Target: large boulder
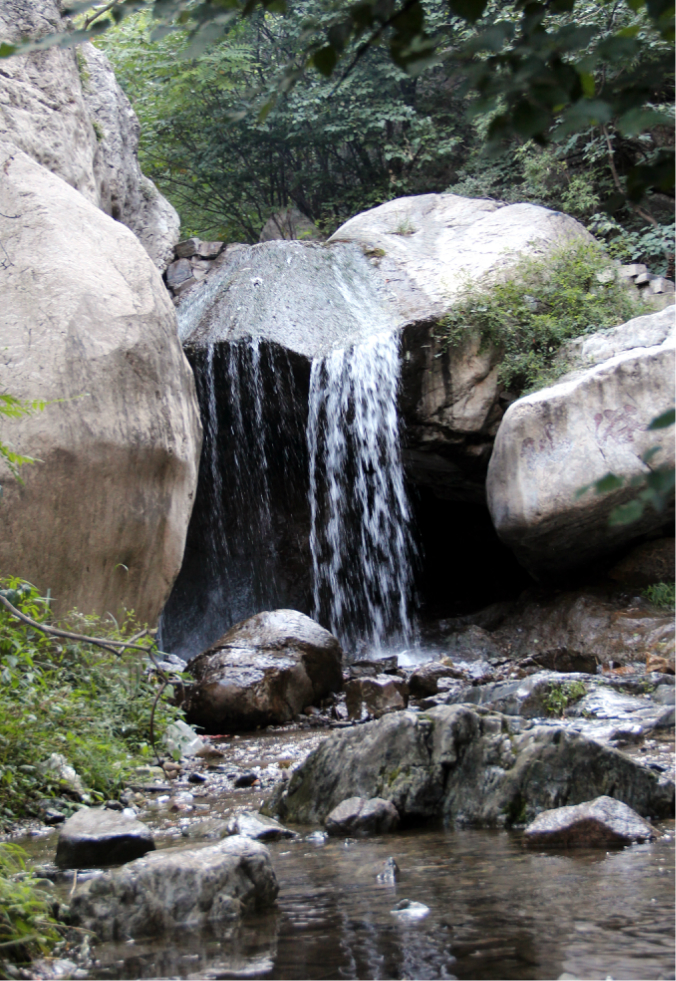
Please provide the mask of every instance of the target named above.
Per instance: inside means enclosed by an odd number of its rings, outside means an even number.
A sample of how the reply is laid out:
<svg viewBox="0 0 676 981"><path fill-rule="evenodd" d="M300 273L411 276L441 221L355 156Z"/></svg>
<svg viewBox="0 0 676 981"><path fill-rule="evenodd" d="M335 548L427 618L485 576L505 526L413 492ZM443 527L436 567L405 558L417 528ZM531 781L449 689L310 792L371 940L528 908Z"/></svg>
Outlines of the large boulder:
<svg viewBox="0 0 676 981"><path fill-rule="evenodd" d="M446 826L461 825L503 827L530 821L543 810L579 803L604 794L622 801L644 816L669 817L674 810L674 784L624 755L560 726L516 726L506 716L466 705L439 706L419 715L406 710L354 729L337 732L322 743L265 806L266 811L297 823L321 822L340 803L350 797L383 798L393 803L404 822L443 818Z"/></svg>
<svg viewBox="0 0 676 981"><path fill-rule="evenodd" d="M75 49L55 46L27 55L4 59L0 88L0 140L14 145L78 190L92 203L136 233L157 266L163 271L172 258L180 223L176 211L159 193L152 182L142 175L137 158L139 125L130 103L120 88L105 55L88 43ZM0 40L13 42L25 38L37 40L65 29L58 0L38 0L29 4L21 0L5 0L0 11Z"/></svg>
<svg viewBox="0 0 676 981"><path fill-rule="evenodd" d="M179 927L197 929L231 922L250 912L271 906L277 897L278 887L268 850L263 844L236 835L216 845L193 850L160 850L132 862L120 869L89 881L80 886L71 901L70 914L73 923L93 932L100 941L133 939L171 933Z"/></svg>
<svg viewBox="0 0 676 981"><path fill-rule="evenodd" d="M188 720L208 732L220 733L288 722L309 706L342 687L342 650L336 638L305 615L291 610L279 610L258 614L233 627L211 647L190 662L189 669L196 682L189 692L187 704Z"/></svg>
<svg viewBox="0 0 676 981"><path fill-rule="evenodd" d="M582 225L569 216L530 204L507 204L493 200L466 198L451 194L428 194L396 199L351 218L330 237L329 243L356 243L370 258L381 281L386 284L399 323L406 325L402 337L401 407L406 423L405 463L411 477L443 499L483 503L485 475L493 440L506 405L501 401L498 380L499 352L473 337L451 351L437 335L438 320L448 313L468 280L484 285L505 273L524 253L541 254L570 242L592 240Z"/></svg>
<svg viewBox="0 0 676 981"><path fill-rule="evenodd" d="M133 609L141 621L155 622L180 567L196 484L201 430L192 374L178 342L174 310L158 271L136 237L57 176L12 146L0 147L0 237L4 259L0 264L0 336L3 350L0 389L24 400L42 399L51 404L30 418L3 422L2 438L17 452L41 461L22 469L22 484L3 469L0 480L4 487L0 541L0 564L5 574L19 575L52 592L57 609L118 613Z"/></svg>
<svg viewBox="0 0 676 981"><path fill-rule="evenodd" d="M501 539L512 548L519 561L536 577L556 576L607 555L645 533L654 532L673 521L673 512L660 512L647 505L640 518L628 524L608 526L608 518L612 509L635 499L640 489L630 483L659 466L674 466L673 430L648 431L651 421L673 405L674 349L673 310L669 309L637 319L578 344L571 353L588 367L578 368L555 385L512 403L500 425L488 471L487 494L492 520ZM579 497L581 489L611 472L624 480L620 487L600 495L591 490ZM655 445L660 449L646 465L641 457Z"/></svg>
<svg viewBox="0 0 676 981"><path fill-rule="evenodd" d="M574 240L591 240L589 233L573 218L538 206L465 198L450 194L430 194L397 199L354 217L338 229L325 245L294 241L268 241L255 246L231 246L222 253L206 277L179 298L178 315L181 340L191 348L252 338L281 346L305 359L320 358L335 349L349 347L384 331L401 330L402 381L399 404L406 423L405 463L410 476L445 499L484 503L484 478L493 440L504 410L498 384L499 351L482 348L478 339L469 339L461 349L448 350L436 334L439 319L451 309L469 276L484 282L501 275L524 253L540 254Z"/></svg>

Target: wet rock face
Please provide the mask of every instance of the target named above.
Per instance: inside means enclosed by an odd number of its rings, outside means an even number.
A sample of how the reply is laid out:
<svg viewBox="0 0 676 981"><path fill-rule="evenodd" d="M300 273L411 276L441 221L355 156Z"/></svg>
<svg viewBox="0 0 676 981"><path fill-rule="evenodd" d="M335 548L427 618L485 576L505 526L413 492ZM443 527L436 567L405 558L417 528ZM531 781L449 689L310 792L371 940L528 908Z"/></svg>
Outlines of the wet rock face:
<svg viewBox="0 0 676 981"><path fill-rule="evenodd" d="M328 814L325 820L325 826L328 834L334 836L365 836L375 834L383 834L396 830L399 824L399 814L392 803L381 798L366 799L357 797L353 797L342 802Z"/></svg>
<svg viewBox="0 0 676 981"><path fill-rule="evenodd" d="M155 849L152 832L146 825L123 813L103 808L84 808L73 815L62 827L59 836L55 861L58 866L69 869L82 869L121 864L132 861Z"/></svg>
<svg viewBox="0 0 676 981"><path fill-rule="evenodd" d="M528 659L530 663L552 670L595 672L597 665L613 661L616 665L644 659L647 654L673 651L674 635L674 617L658 612L639 596L628 601L627 596L602 589L583 589L575 591L555 592L531 590L508 610L494 629L490 631L490 640L503 655L519 660Z"/></svg>
<svg viewBox="0 0 676 981"><path fill-rule="evenodd" d="M609 526L608 517L613 508L633 500L638 493L628 482L649 472L641 457L652 447L660 447L649 466L674 466L674 438L669 430L647 431L651 422L673 404L674 346L673 310L669 309L632 321L585 341L574 353L586 366L569 374L553 386L513 402L500 425L488 471L486 496L493 521L500 538L511 547L521 563L537 578L553 577L584 565L619 548L646 533L654 532L673 523L673 517L647 506L639 519L629 524ZM623 479L622 486L606 494L576 494L581 488L604 477L609 471ZM646 338L658 342L645 347Z"/></svg>
<svg viewBox="0 0 676 981"><path fill-rule="evenodd" d="M575 805L544 811L525 829L524 836L529 845L541 847L611 847L652 840L657 837L656 829L624 803L607 796L601 796L594 800Z"/></svg>
<svg viewBox="0 0 676 981"><path fill-rule="evenodd" d="M70 904L73 923L91 931L102 941L163 935L179 927L197 929L229 923L254 910L271 906L276 899L278 887L268 851L263 844L236 835L216 845L195 850L175 851L163 850L135 861L118 870L84 883L77 891Z"/></svg>
<svg viewBox="0 0 676 981"><path fill-rule="evenodd" d="M1 568L53 591L59 611L112 612L133 608L140 622L155 623L180 568L196 486L201 432L193 378L177 338L174 309L156 268L133 232L98 209L61 178L11 146L0 146L0 214L21 216L21 222L0 217L0 234L9 262L0 265L0 291L5 301L0 312L0 340L3 351L0 388L21 399L53 401L42 413L3 423L3 437L17 452L40 459L41 463L23 469L23 486L3 471L4 500L0 545Z"/></svg>
<svg viewBox="0 0 676 981"><path fill-rule="evenodd" d="M333 734L315 751L266 805L266 811L299 823L322 821L338 803L352 796L390 800L405 823L442 818L447 826L506 827L531 820L544 809L580 803L596 796L611 795L644 815L667 817L674 813L674 784L618 752L557 725L522 727L500 714L464 705L440 706L418 715L407 710L357 728Z"/></svg>
<svg viewBox="0 0 676 981"><path fill-rule="evenodd" d="M290 721L306 707L342 688L342 650L336 638L303 614L288 609L258 614L231 628L217 643L190 662L189 670L197 682L189 694L187 706L189 721L211 733L223 733Z"/></svg>

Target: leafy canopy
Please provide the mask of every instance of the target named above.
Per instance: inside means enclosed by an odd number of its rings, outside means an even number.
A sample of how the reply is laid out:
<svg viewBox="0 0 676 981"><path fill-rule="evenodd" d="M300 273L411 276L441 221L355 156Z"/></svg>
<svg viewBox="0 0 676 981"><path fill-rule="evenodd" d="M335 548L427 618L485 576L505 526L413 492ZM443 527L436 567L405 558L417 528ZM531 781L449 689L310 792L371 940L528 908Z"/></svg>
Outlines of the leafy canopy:
<svg viewBox="0 0 676 981"><path fill-rule="evenodd" d="M485 0L447 0L444 29L432 21L423 0L360 0L351 3L325 2L322 12L308 11L304 21L301 50L284 65L275 92L260 109L261 119L272 109L278 93L287 93L311 66L324 76L346 76L374 45L385 45L392 62L414 77L432 63L452 63L454 77L475 97L474 112L493 112L487 135L493 144L514 135L543 145L592 126L614 124L621 136L633 136L668 119L650 103L656 78L673 73L674 7L672 0L626 0L620 4L597 0L513 0L498 4ZM115 0L102 6L94 0L83 0L69 9L84 16L81 26L65 35L53 35L24 43L0 45L0 57L53 44L75 44L103 33L108 27L144 6L150 9L154 23L153 39L157 40L176 30L187 28L191 39L185 55L193 58L230 33L235 24L262 11L270 14L305 13L302 1L288 6L286 0L147 0ZM648 187L673 188L673 151L665 148L651 160L637 164L628 172L625 191L630 201L639 202ZM617 23L617 8L631 16ZM654 57L642 57L649 47Z"/></svg>

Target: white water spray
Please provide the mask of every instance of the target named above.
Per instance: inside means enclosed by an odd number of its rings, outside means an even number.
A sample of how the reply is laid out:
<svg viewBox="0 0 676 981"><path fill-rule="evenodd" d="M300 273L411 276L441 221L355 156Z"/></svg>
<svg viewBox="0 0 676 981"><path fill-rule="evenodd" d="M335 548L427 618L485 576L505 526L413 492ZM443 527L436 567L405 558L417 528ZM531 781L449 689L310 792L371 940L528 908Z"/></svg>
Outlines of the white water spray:
<svg viewBox="0 0 676 981"><path fill-rule="evenodd" d="M399 338L393 333L375 335L366 342L346 350L340 350L312 363L307 434L309 457L309 497L311 513L310 543L314 578L314 616L345 642L353 643L359 638L366 638L374 647L382 649L386 642L409 643L411 631L408 610L413 588L412 562L413 544L409 528L410 512L405 491L399 439L397 396L399 376Z"/></svg>

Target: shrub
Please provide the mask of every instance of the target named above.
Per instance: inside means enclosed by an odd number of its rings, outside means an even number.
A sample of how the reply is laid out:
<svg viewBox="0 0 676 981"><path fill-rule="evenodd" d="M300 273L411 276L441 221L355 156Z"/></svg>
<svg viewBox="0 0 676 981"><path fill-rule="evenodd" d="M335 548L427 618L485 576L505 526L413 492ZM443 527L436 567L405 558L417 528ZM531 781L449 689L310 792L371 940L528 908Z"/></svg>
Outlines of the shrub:
<svg viewBox="0 0 676 981"><path fill-rule="evenodd" d="M480 337L482 349L492 345L497 349L500 361L499 378L501 384L516 396L551 384L569 368L565 360L557 356L563 344L570 339L620 324L647 311L643 301L632 293L616 276L616 267L599 244L584 242L540 257L522 257L506 279L484 286L468 283L450 314L440 323L438 334L451 347L459 347L469 336Z"/></svg>
<svg viewBox="0 0 676 981"><path fill-rule="evenodd" d="M676 584L672 583L660 582L649 586L643 590L643 595L654 605L660 608L668 610L674 610L676 603Z"/></svg>
<svg viewBox="0 0 676 981"><path fill-rule="evenodd" d="M584 683L580 679L575 681L564 683L551 683L548 691L544 699L544 705L549 714L558 716L562 716L566 708L570 705L584 697L587 693L587 689Z"/></svg>
<svg viewBox="0 0 676 981"><path fill-rule="evenodd" d="M134 650L119 657L91 645L49 637L34 628L17 621L4 607L0 607L0 825L17 817L38 813L40 798L76 796L60 785L58 776L40 767L54 752L62 755L73 766L95 801L115 797L134 766L148 762L152 755L150 743L150 716L158 685L155 675L145 672L142 653ZM36 589L18 580L4 580L5 593L14 605L37 622L50 623L49 600L40 597ZM69 630L115 639L127 638L136 627L132 616L120 627L113 621L74 612L65 621ZM164 700L156 708L154 730L159 736L168 723L182 714Z"/></svg>
<svg viewBox="0 0 676 981"><path fill-rule="evenodd" d="M10 976L6 969L8 964L25 963L39 954L48 952L59 938L57 924L51 912L51 900L49 894L42 890L34 876L26 871L25 854L19 846L8 843L0 843L0 978Z"/></svg>

